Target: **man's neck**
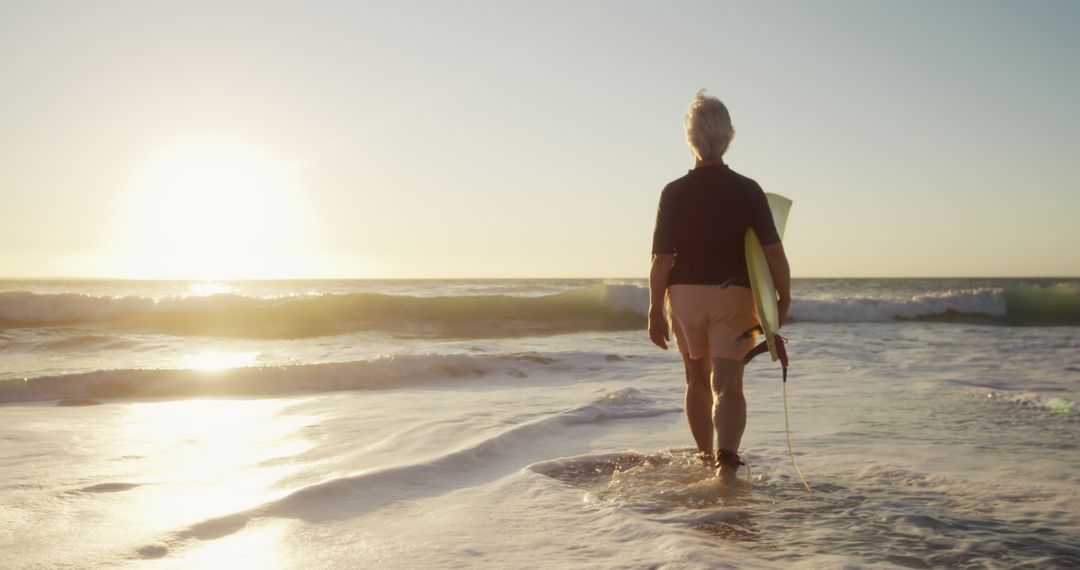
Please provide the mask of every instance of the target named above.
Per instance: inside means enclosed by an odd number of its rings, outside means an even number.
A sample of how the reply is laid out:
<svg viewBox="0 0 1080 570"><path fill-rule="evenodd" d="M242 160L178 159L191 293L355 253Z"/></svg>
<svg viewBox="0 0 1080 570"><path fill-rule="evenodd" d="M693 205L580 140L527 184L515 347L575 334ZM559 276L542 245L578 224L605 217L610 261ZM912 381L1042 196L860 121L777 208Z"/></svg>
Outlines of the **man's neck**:
<svg viewBox="0 0 1080 570"><path fill-rule="evenodd" d="M707 159L709 160L696 159L695 164L695 168L706 166L720 165L724 165L723 158L718 158L716 159Z"/></svg>

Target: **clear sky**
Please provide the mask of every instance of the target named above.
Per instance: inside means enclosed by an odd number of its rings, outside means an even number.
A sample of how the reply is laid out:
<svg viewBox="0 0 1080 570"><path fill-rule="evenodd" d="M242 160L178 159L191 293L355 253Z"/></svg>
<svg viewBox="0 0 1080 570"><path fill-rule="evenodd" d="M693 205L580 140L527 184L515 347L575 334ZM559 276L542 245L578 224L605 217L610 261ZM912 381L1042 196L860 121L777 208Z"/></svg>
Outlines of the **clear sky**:
<svg viewBox="0 0 1080 570"><path fill-rule="evenodd" d="M794 276L1080 276L1080 2L717 2L270 2L24 2L0 1L0 276L192 277L637 277L646 274L656 205L661 188L692 166L680 123L692 95L703 86L729 105L737 133L726 159L734 169L795 200L785 240Z"/></svg>

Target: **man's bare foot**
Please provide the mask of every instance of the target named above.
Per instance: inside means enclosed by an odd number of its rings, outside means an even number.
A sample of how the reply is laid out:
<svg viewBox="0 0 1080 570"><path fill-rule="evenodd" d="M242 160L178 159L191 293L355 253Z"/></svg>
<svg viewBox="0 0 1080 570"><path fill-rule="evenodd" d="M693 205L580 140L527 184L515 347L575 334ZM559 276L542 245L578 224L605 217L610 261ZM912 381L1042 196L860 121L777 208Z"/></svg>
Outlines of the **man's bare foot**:
<svg viewBox="0 0 1080 570"><path fill-rule="evenodd" d="M733 483L737 480L736 473L738 468L744 464L738 454L733 451L720 449L716 459L718 469L715 475L725 484Z"/></svg>
<svg viewBox="0 0 1080 570"><path fill-rule="evenodd" d="M716 478L725 485L730 485L736 483L738 479L736 474L737 466L733 466L722 464L716 469Z"/></svg>

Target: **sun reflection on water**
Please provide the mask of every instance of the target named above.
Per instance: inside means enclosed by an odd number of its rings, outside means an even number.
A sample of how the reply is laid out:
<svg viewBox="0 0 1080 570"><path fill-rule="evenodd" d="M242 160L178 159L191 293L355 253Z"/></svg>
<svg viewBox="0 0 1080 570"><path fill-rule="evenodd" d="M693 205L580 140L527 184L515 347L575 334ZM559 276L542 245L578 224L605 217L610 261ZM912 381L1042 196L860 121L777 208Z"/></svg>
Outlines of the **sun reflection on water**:
<svg viewBox="0 0 1080 570"><path fill-rule="evenodd" d="M184 356L182 362L184 368L204 370L221 370L253 365L260 353L256 351L205 351Z"/></svg>
<svg viewBox="0 0 1080 570"><path fill-rule="evenodd" d="M251 526L229 536L217 540L207 541L184 553L182 559L185 566L193 568L256 568L261 569L294 568L297 561L289 559L287 550L282 548L288 541L291 529L296 524L289 521L274 521Z"/></svg>
<svg viewBox="0 0 1080 570"><path fill-rule="evenodd" d="M276 500L289 492L279 482L302 470L304 463L296 457L311 449L312 443L301 435L301 428L311 421L311 417L284 413L290 400L226 400L153 402L132 405L126 419L125 454L142 456L151 460L139 488L143 491L134 494L131 514L141 528L169 529L176 532L215 518L242 512ZM228 546L248 552L232 552L240 558L249 558L253 550L272 557L277 536L272 531L249 533L245 529L244 537L212 550L216 558L229 558L223 548Z"/></svg>
<svg viewBox="0 0 1080 570"><path fill-rule="evenodd" d="M206 296L222 294L229 294L234 292L233 286L226 282L189 282L185 293L189 296Z"/></svg>

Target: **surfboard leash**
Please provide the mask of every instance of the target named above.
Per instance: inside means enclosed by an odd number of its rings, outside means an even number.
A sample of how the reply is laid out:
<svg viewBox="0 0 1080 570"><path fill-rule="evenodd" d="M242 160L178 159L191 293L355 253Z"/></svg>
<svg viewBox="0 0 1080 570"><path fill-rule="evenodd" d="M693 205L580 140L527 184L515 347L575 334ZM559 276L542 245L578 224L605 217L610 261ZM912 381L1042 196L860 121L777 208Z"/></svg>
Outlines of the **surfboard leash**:
<svg viewBox="0 0 1080 570"><path fill-rule="evenodd" d="M774 337L777 354L782 365L782 387L785 427L785 432L787 448L791 461L798 476L809 494L814 494L801 470L797 462L792 449L786 386L787 386L787 374L789 361L785 346L787 339L778 335L774 335Z"/></svg>
<svg viewBox="0 0 1080 570"><path fill-rule="evenodd" d="M789 361L785 346L787 339L774 333L774 342L778 358L782 366L782 387L785 427L785 434L787 447L791 461L799 478L808 492L814 494L796 461L791 444L791 437L786 387ZM768 341L763 341L747 353L743 360L744 365L748 364L755 357L768 351ZM738 344L746 340L764 334L764 332L760 326L754 326L743 333L734 342Z"/></svg>

